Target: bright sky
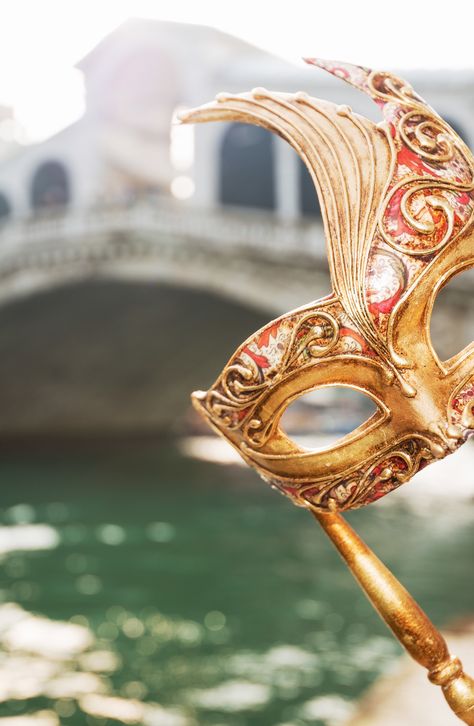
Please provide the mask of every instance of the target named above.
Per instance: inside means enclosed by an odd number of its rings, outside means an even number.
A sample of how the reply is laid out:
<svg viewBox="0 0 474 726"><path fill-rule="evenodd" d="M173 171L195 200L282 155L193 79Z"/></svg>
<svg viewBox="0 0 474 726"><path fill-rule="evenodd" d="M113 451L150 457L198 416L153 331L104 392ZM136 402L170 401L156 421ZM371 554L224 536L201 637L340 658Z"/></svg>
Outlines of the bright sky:
<svg viewBox="0 0 474 726"><path fill-rule="evenodd" d="M474 3L470 0L420 2L416 0L328 0L324 2L317 0L238 0L234 2L214 0L3 0L0 16L0 103L12 105L30 140L44 138L77 118L83 110L82 74L72 66L106 34L128 17L146 17L212 25L232 33L298 63L304 54L347 60L386 69L423 67L474 68Z"/></svg>

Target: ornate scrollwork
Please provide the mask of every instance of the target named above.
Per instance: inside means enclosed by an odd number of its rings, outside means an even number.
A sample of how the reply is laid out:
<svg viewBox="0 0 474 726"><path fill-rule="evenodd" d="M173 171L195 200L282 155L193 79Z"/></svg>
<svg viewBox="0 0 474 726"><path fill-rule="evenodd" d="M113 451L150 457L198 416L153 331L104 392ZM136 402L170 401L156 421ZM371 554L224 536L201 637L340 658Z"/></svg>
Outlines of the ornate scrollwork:
<svg viewBox="0 0 474 726"><path fill-rule="evenodd" d="M408 148L416 154L429 161L441 163L449 161L453 158L456 140L449 128L439 117L416 110L407 113L401 118L398 128L401 137Z"/></svg>
<svg viewBox="0 0 474 726"><path fill-rule="evenodd" d="M412 107L394 121L398 140L400 167L409 170L392 187L379 211L379 230L384 241L396 251L410 256L423 257L430 256L441 250L454 235L456 223L456 212L471 201L469 195L474 189L473 169L457 146L460 142L447 124L438 116L400 80L386 74L371 74L368 83L378 97L397 99Z"/></svg>
<svg viewBox="0 0 474 726"><path fill-rule="evenodd" d="M210 413L219 420L221 424L230 430L242 429L245 439L257 446L261 446L269 436L272 429L272 422L264 426L256 411L259 404L269 390L280 382L291 371L328 354L339 341L339 324L335 316L325 310L317 310L299 316L290 328L275 323L248 342L222 373L217 386L211 389L205 396L205 403ZM275 340L273 347L269 344L272 336Z"/></svg>
<svg viewBox="0 0 474 726"><path fill-rule="evenodd" d="M455 214L452 203L442 192L463 192L472 190L470 186L419 177L415 177L395 185L381 208L379 216L379 228L384 241L397 251L407 255L426 256L439 251L451 238L454 230Z"/></svg>
<svg viewBox="0 0 474 726"><path fill-rule="evenodd" d="M339 333L339 324L332 314L322 311L317 311L302 318L295 331L286 362L286 366L291 366L302 356L309 358L319 358L327 355L334 347L338 341Z"/></svg>
<svg viewBox="0 0 474 726"><path fill-rule="evenodd" d="M393 102L397 101L412 106L415 104L425 105L423 101L415 92L410 84L391 73L379 71L373 71L368 74L367 85L369 90L375 98L388 102Z"/></svg>
<svg viewBox="0 0 474 726"><path fill-rule="evenodd" d="M474 186L418 176L402 180L394 186L381 208L379 214L379 229L384 241L397 251L407 255L423 257L434 254L445 246L452 237L455 230L456 212L455 204L458 199L468 199L459 203L457 207L466 206L471 199L466 195L473 190Z"/></svg>
<svg viewBox="0 0 474 726"><path fill-rule="evenodd" d="M348 476L342 477L322 487L313 485L305 486L296 493L299 505L307 506L324 511L335 511L362 507L379 499L409 480L423 466L433 459L428 443L421 438L410 438L401 442L391 451L386 452L367 465L361 467Z"/></svg>

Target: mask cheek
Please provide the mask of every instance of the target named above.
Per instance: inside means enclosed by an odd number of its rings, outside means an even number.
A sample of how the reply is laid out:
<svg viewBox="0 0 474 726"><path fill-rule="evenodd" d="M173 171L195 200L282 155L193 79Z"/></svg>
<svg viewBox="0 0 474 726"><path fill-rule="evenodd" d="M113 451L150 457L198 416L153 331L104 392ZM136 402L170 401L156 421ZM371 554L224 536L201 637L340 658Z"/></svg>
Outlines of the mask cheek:
<svg viewBox="0 0 474 726"><path fill-rule="evenodd" d="M347 459L349 444L341 444L337 447L315 454L305 462L309 466L305 476L298 479L279 472L274 459L270 462L260 453L251 452L249 462L257 469L264 480L291 498L296 505L324 512L359 508L376 501L408 481L420 469L433 460L423 443L415 438L408 438L388 446L384 450L375 455L368 441L361 442L359 448L361 457L359 464L343 470L339 469L333 464L336 456Z"/></svg>

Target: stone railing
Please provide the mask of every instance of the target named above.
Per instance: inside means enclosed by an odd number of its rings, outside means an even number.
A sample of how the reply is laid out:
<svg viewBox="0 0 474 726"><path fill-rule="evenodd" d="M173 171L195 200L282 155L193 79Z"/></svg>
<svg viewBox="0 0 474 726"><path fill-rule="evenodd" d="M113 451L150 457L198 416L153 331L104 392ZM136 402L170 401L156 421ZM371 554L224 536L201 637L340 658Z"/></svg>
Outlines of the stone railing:
<svg viewBox="0 0 474 726"><path fill-rule="evenodd" d="M164 239L177 244L182 240L215 249L232 248L246 249L272 256L302 254L317 259L325 257L323 233L321 224L281 220L272 215L254 211L205 210L183 205L172 200L161 200L151 203L141 202L129 207L111 207L77 210L9 222L0 231L0 263L46 248L75 246L100 238L120 236L124 242L146 235L148 244L160 246Z"/></svg>

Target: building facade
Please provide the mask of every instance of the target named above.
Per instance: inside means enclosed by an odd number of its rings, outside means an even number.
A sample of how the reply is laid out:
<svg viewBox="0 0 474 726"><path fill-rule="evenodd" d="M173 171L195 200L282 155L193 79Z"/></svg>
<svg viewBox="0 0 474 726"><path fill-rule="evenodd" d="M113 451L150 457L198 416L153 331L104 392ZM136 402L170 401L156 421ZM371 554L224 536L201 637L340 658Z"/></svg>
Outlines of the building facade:
<svg viewBox="0 0 474 726"><path fill-rule="evenodd" d="M172 122L177 109L206 103L220 91L239 92L259 86L288 91L304 90L314 96L347 103L370 117L377 118L377 109L360 93L312 68L299 68L245 42L210 27L146 20L129 20L109 35L77 65L84 75L86 105L83 117L51 138L23 149L0 165L0 219L29 217L43 211L88 209L99 206L128 204L145 195L176 196L185 205L207 208L226 207L249 210L255 208L289 219L318 220L318 205L312 184L304 165L284 142L259 127L236 124L212 124L189 129L174 128ZM474 131L474 79L472 73L448 73L440 71L404 73L417 89L457 129L469 145Z"/></svg>

